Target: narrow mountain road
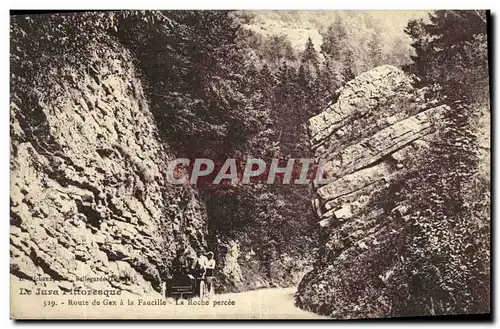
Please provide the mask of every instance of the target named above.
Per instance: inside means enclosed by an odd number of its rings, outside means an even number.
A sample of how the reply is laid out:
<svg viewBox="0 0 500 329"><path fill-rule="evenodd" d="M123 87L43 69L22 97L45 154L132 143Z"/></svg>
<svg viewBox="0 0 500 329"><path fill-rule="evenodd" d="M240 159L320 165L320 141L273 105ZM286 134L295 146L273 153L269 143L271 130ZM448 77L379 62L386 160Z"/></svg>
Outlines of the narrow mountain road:
<svg viewBox="0 0 500 329"><path fill-rule="evenodd" d="M140 314L147 314L152 318L185 319L329 319L328 317L305 311L295 306L294 295L296 291L296 287L290 288L271 288L235 293L220 294L213 296L211 300L180 300L176 302L172 299L168 299L169 304L159 307L148 308L140 310Z"/></svg>
<svg viewBox="0 0 500 329"><path fill-rule="evenodd" d="M215 295L212 301L207 305L202 305L198 306L188 305L188 301L184 301L185 305L171 305L168 309L173 317L183 316L188 317L198 317L220 319L247 319L251 318L256 319L328 319L327 317L304 311L295 306L294 295L296 288L268 288L238 293L234 293ZM219 305L219 303L226 304L228 305Z"/></svg>

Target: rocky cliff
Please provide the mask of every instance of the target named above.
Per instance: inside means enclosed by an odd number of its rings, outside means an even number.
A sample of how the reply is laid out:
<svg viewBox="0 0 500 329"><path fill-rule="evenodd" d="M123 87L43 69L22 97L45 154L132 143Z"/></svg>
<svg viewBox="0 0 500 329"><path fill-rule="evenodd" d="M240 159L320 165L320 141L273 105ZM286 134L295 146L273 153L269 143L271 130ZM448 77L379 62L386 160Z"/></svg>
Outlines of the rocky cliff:
<svg viewBox="0 0 500 329"><path fill-rule="evenodd" d="M68 289L83 286L113 287L140 294L160 291L160 278L178 246L196 247L205 246L206 217L204 207L192 189L170 186L166 181L166 165L173 155L160 141L141 83L129 52L111 40L107 43L89 44L90 64L78 67L67 63L59 63L52 68L44 68L36 75L38 80L33 82L16 79L16 74L24 73L13 69L12 80L16 82L11 89L11 217L10 228L11 277L14 283L24 278L24 285ZM81 281L84 276L91 278L105 278L104 282Z"/></svg>
<svg viewBox="0 0 500 329"><path fill-rule="evenodd" d="M387 316L393 315L393 306L408 288L403 265L405 255L403 251L408 207L404 202L398 202L399 182L411 168L413 160L425 156L428 145L439 128L441 116L447 105L433 104L425 101L421 92L413 88L410 79L400 70L391 66L380 66L360 75L345 85L339 92L338 100L321 113L307 121L312 148L317 158L326 160L325 171L331 183L316 187L316 197L313 202L321 232L321 245L320 256L313 271L307 274L300 284L297 296L297 304L305 309L339 318L359 318Z"/></svg>

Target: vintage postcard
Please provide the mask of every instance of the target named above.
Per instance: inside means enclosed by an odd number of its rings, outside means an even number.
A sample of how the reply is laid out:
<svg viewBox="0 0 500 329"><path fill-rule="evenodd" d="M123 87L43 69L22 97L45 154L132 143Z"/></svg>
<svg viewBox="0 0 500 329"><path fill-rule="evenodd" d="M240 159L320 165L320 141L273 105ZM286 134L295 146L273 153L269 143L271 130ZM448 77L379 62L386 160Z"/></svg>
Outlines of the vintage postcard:
<svg viewBox="0 0 500 329"><path fill-rule="evenodd" d="M481 10L375 11L290 11L128 10L75 12L10 12L10 274L11 319L361 319L451 315L490 316L491 297L490 258L490 102L488 48L489 11Z"/></svg>

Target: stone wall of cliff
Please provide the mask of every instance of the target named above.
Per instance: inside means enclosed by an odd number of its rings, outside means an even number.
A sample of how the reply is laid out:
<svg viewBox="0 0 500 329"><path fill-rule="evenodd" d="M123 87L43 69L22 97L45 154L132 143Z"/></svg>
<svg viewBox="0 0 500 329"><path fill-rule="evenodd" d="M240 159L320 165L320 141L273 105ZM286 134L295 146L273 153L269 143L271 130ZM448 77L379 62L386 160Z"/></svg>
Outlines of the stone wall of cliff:
<svg viewBox="0 0 500 329"><path fill-rule="evenodd" d="M313 270L305 276L300 285L297 296L297 304L305 309L339 318L362 318L394 315L393 305L397 304L399 296L407 296L407 273L404 268L404 244L408 206L398 201L399 182L411 168L414 160L425 156L429 143L439 128L442 114L447 106L425 101L421 92L413 88L410 79L400 70L391 66L380 66L360 75L345 85L339 92L339 99L324 111L308 121L308 126L312 148L317 158L326 160L325 171L331 182L326 185L316 187L316 198L312 201L321 231L320 256Z"/></svg>
<svg viewBox="0 0 500 329"><path fill-rule="evenodd" d="M110 38L106 43L88 44L88 64L80 67L64 63L45 68L36 74L38 81L25 81L17 79L11 90L11 217L10 228L11 277L14 282L24 278L24 285L67 289L84 286L93 287L113 287L140 294L160 291L160 278L179 245L195 248L205 245L206 222L204 206L198 201L196 192L188 188L170 186L166 181L166 165L173 155L160 141L141 82L129 52ZM81 282L83 276L105 278L105 282ZM19 72L14 69L12 73L14 81ZM38 278L49 278L54 281L37 281Z"/></svg>

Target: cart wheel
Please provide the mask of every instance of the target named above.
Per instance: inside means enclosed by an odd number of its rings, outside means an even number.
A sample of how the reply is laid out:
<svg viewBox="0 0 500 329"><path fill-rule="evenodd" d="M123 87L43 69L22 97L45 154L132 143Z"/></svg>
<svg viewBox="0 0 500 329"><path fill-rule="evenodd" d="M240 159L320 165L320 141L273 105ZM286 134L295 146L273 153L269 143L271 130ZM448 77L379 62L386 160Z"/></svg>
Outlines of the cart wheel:
<svg viewBox="0 0 500 329"><path fill-rule="evenodd" d="M204 281L200 281L199 288L199 295L200 299L203 299L205 296L205 283Z"/></svg>

